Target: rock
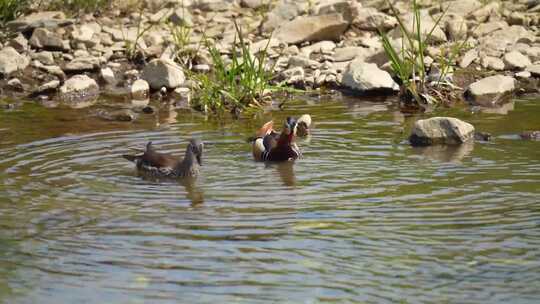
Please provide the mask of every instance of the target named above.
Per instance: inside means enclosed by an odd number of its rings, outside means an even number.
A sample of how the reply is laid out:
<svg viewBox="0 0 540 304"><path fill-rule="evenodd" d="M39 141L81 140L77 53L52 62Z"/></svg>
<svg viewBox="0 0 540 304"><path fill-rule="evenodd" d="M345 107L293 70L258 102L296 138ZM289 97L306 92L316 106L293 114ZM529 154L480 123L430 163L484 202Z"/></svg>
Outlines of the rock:
<svg viewBox="0 0 540 304"><path fill-rule="evenodd" d="M441 2L440 7L441 11L447 10L447 15L456 15L464 17L477 10L482 7L482 3L477 0L456 0L454 1L449 1Z"/></svg>
<svg viewBox="0 0 540 304"><path fill-rule="evenodd" d="M506 51L507 47L515 44L520 41L534 41L534 35L529 32L528 30L521 26L514 25L507 28L498 30L489 35L479 38L479 50L488 55L492 56L499 57L503 56Z"/></svg>
<svg viewBox="0 0 540 304"><path fill-rule="evenodd" d="M368 7L363 7L359 9L357 14L353 20L352 23L354 26L362 30L375 31L381 28L385 30L391 29L397 26L398 23L396 18L380 12L376 8Z"/></svg>
<svg viewBox="0 0 540 304"><path fill-rule="evenodd" d="M230 4L223 0L201 0L197 1L196 6L197 8L203 11L225 11L229 8L228 7Z"/></svg>
<svg viewBox="0 0 540 304"><path fill-rule="evenodd" d="M467 68L472 62L478 58L478 52L476 49L472 49L468 51L464 54L464 55L460 61L459 66L462 68Z"/></svg>
<svg viewBox="0 0 540 304"><path fill-rule="evenodd" d="M36 48L55 51L60 51L65 50L64 43L60 37L56 34L44 28L38 28L34 30L34 31L29 41L30 45Z"/></svg>
<svg viewBox="0 0 540 304"><path fill-rule="evenodd" d="M332 14L336 13L341 15L348 23L352 23L353 17L352 13L353 11L352 2L347 0L324 0L319 2L319 3L314 9L316 15L325 15Z"/></svg>
<svg viewBox="0 0 540 304"><path fill-rule="evenodd" d="M133 100L137 101L137 105L141 105L139 101L143 101L143 106L147 105L149 101L149 92L150 88L148 82L142 79L138 79L131 85L130 92L132 100Z"/></svg>
<svg viewBox="0 0 540 304"><path fill-rule="evenodd" d="M455 118L449 117L432 117L434 118L425 119L416 121L411 132L409 139L410 143L415 146L422 146L438 144L461 144L473 139L475 130L473 125Z"/></svg>
<svg viewBox="0 0 540 304"><path fill-rule="evenodd" d="M280 0L273 9L269 12L265 21L262 25L263 32L271 32L276 29L281 25L293 19L304 11L305 11L305 7L303 7L301 3L295 0Z"/></svg>
<svg viewBox="0 0 540 304"><path fill-rule="evenodd" d="M207 64L197 64L192 67L192 70L195 72L202 73L206 73L210 72L211 69L209 65Z"/></svg>
<svg viewBox="0 0 540 304"><path fill-rule="evenodd" d="M107 84L112 85L116 84L117 81L116 80L113 70L109 67L105 68L102 68L100 71L100 76Z"/></svg>
<svg viewBox="0 0 540 304"><path fill-rule="evenodd" d="M100 61L99 58L93 57L78 57L80 58L76 58L70 62L69 62L64 66L63 70L67 72L74 72L93 71L98 69L100 65Z"/></svg>
<svg viewBox="0 0 540 304"><path fill-rule="evenodd" d="M507 70L523 69L532 64L528 57L524 56L524 55L517 51L512 51L507 53L506 53L503 58L504 63Z"/></svg>
<svg viewBox="0 0 540 304"><path fill-rule="evenodd" d="M528 71L523 71L515 73L515 77L519 79L527 79L532 77L532 73Z"/></svg>
<svg viewBox="0 0 540 304"><path fill-rule="evenodd" d="M39 61L45 65L51 65L55 64L54 58L52 52L44 51L41 52L35 53L31 56L33 60L34 59Z"/></svg>
<svg viewBox="0 0 540 304"><path fill-rule="evenodd" d="M21 32L27 32L39 27L48 28L55 28L61 26L65 26L73 23L73 20L67 19L64 13L59 11L46 11L42 12L38 12L27 15L19 18L13 21L7 22L7 28L14 31Z"/></svg>
<svg viewBox="0 0 540 304"><path fill-rule="evenodd" d="M4 77L8 76L14 72L25 69L28 65L30 63L29 59L25 56L21 55L12 47L8 46L3 48L0 52L0 74L5 76Z"/></svg>
<svg viewBox="0 0 540 304"><path fill-rule="evenodd" d="M12 47L19 52L22 52L27 50L28 48L28 41L20 32L17 36L9 41L8 45Z"/></svg>
<svg viewBox="0 0 540 304"><path fill-rule="evenodd" d="M279 27L276 32L275 38L287 44L297 44L307 41L338 40L339 38L347 28L349 24L340 14L330 14L329 15L313 16L304 16L298 17L291 21L287 22Z"/></svg>
<svg viewBox="0 0 540 304"><path fill-rule="evenodd" d="M533 64L535 65L531 65L527 67L526 67L525 71L527 71L531 73L533 75L531 76L540 77L540 64Z"/></svg>
<svg viewBox="0 0 540 304"><path fill-rule="evenodd" d="M329 53L333 50L335 49L336 45L333 41L320 41L308 46L304 47L301 49L301 53L305 56L309 58L309 56L313 53L318 53L320 54L325 53Z"/></svg>
<svg viewBox="0 0 540 304"><path fill-rule="evenodd" d="M372 51L369 48L350 46L352 47L348 47L336 48L333 57L334 61L339 62L345 61L349 61L355 59L364 59L372 55Z"/></svg>
<svg viewBox="0 0 540 304"><path fill-rule="evenodd" d="M370 91L397 91L399 88L392 78L389 73L378 68L376 64L368 63L361 60L352 61L343 75L342 84L355 91L362 93Z"/></svg>
<svg viewBox="0 0 540 304"><path fill-rule="evenodd" d="M479 22L485 22L490 16L494 16L497 15L500 10L500 3L497 1L493 1L479 9L474 11L470 15L471 18Z"/></svg>
<svg viewBox="0 0 540 304"><path fill-rule="evenodd" d="M191 14L187 9L183 8L178 8L180 9L176 9L171 15L170 14L169 21L176 25L183 26L192 27L193 25L193 18Z"/></svg>
<svg viewBox="0 0 540 304"><path fill-rule="evenodd" d="M446 21L445 26L448 33L451 40L456 41L463 39L465 39L467 34L468 28L466 21L461 17L458 16Z"/></svg>
<svg viewBox="0 0 540 304"><path fill-rule="evenodd" d="M497 75L484 78L471 84L465 92L465 97L475 105L478 105L488 107L498 106L506 102L515 88L515 78L501 75Z"/></svg>
<svg viewBox="0 0 540 304"><path fill-rule="evenodd" d="M504 29L508 27L507 23L503 21L492 21L494 22L483 23L481 24L474 30L473 35L476 38L488 35L498 30L500 30Z"/></svg>
<svg viewBox="0 0 540 304"><path fill-rule="evenodd" d="M51 81L50 81L41 85L32 92L32 95L38 95L46 93L54 92L60 85L60 81L58 80L53 80Z"/></svg>
<svg viewBox="0 0 540 304"><path fill-rule="evenodd" d="M421 25L421 29L422 39L429 42L434 43L441 43L447 41L446 35L439 25L436 25L432 18L429 14L427 10L420 10ZM414 30L416 27L415 14L411 13L407 13L403 18L404 26L412 33L416 32ZM396 28L391 35L394 38L402 38L402 31ZM412 36L416 37L415 35Z"/></svg>
<svg viewBox="0 0 540 304"><path fill-rule="evenodd" d="M191 89L190 89L186 87L179 87L174 90L171 95L175 99L174 104L175 108L190 108L191 100Z"/></svg>
<svg viewBox="0 0 540 304"><path fill-rule="evenodd" d="M101 110L97 112L97 116L102 119L108 121L130 122L135 120L137 118L137 114L134 112L128 109L122 109L108 112L110 111Z"/></svg>
<svg viewBox="0 0 540 304"><path fill-rule="evenodd" d="M85 46L90 48L96 46L99 41L94 35L101 31L101 28L96 28L90 25L84 24L79 27L76 28L71 34L72 39L76 43L83 43Z"/></svg>
<svg viewBox="0 0 540 304"><path fill-rule="evenodd" d="M163 86L169 89L173 89L180 86L185 81L185 77L181 67L171 60L165 59L154 59L149 63L145 66L142 72L142 79L146 80L149 84L152 89L161 89Z"/></svg>
<svg viewBox="0 0 540 304"><path fill-rule="evenodd" d="M504 70L505 66L503 60L497 57L488 56L484 56L481 60L481 65L485 68L492 69L490 70L500 71Z"/></svg>
<svg viewBox="0 0 540 304"><path fill-rule="evenodd" d="M85 75L75 75L70 78L60 87L59 94L59 98L62 102L71 107L75 108L79 108L86 107L95 103L99 94L99 88L95 80Z"/></svg>
<svg viewBox="0 0 540 304"><path fill-rule="evenodd" d="M12 78L14 79L10 79L7 83L8 86L13 90L21 92L24 91L24 88L21 81L17 78Z"/></svg>
<svg viewBox="0 0 540 304"><path fill-rule="evenodd" d="M43 70L52 75L54 75L58 77L59 79L64 80L66 77L65 73L63 71L59 66L53 65L42 65L42 64L36 67L40 68L39 69Z"/></svg>
<svg viewBox="0 0 540 304"><path fill-rule="evenodd" d="M321 65L318 61L312 60L306 57L300 56L291 56L289 59L289 66L292 67L296 67L309 68L313 69L317 68Z"/></svg>
<svg viewBox="0 0 540 304"><path fill-rule="evenodd" d="M261 0L241 0L240 3L241 6L247 8L256 9L262 7L264 4L265 6L265 1Z"/></svg>

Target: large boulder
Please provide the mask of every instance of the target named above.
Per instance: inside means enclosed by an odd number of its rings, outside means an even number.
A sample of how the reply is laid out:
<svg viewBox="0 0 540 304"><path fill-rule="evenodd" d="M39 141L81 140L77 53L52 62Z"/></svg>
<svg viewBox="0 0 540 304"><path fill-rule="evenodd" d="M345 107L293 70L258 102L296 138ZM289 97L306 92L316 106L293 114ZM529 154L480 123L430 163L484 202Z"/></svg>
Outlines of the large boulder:
<svg viewBox="0 0 540 304"><path fill-rule="evenodd" d="M378 68L376 64L371 63L367 63L362 60L354 60L349 65L343 75L342 84L356 92L361 93L366 93L372 91L396 91L400 88L392 78L389 73Z"/></svg>
<svg viewBox="0 0 540 304"><path fill-rule="evenodd" d="M465 93L465 97L475 105L489 107L498 106L504 103L508 100L515 88L515 80L513 77L500 75L487 77L473 83L469 86Z"/></svg>
<svg viewBox="0 0 540 304"><path fill-rule="evenodd" d="M25 69L28 65L30 60L25 56L20 54L12 47L8 46L0 50L0 74L7 76L12 73L16 71Z"/></svg>
<svg viewBox="0 0 540 304"><path fill-rule="evenodd" d="M474 137L474 126L468 123L452 117L432 117L434 118L425 119L416 121L410 135L409 140L412 145L421 145L419 146L438 144L461 144L473 139Z"/></svg>
<svg viewBox="0 0 540 304"><path fill-rule="evenodd" d="M311 42L325 40L338 40L339 38L350 24L339 14L335 13L333 14L314 16L301 16L280 26L276 31L275 38L287 44L298 44L307 41Z"/></svg>
<svg viewBox="0 0 540 304"><path fill-rule="evenodd" d="M60 101L73 108L81 108L86 107L95 103L99 94L99 89L98 85L95 80L83 74L73 76L67 80L65 82L60 88L59 93L59 97Z"/></svg>
<svg viewBox="0 0 540 304"><path fill-rule="evenodd" d="M181 67L173 61L168 59L154 59L149 63L145 66L142 72L142 79L146 80L152 89L156 90L165 87L169 89L173 89L183 84L185 80L185 76L183 71Z"/></svg>

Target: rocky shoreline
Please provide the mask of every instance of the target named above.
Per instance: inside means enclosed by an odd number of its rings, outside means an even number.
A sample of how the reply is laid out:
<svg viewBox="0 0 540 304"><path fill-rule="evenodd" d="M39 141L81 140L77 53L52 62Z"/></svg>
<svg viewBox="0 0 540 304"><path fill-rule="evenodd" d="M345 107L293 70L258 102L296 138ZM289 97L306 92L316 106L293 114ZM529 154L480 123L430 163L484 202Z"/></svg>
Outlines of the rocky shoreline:
<svg viewBox="0 0 540 304"><path fill-rule="evenodd" d="M254 55L265 49L271 64L274 82L305 90L331 89L352 94L399 94L400 86L394 76L377 30L384 29L397 45L401 40L398 21L383 0L357 1L335 0L309 1L280 0L271 2L260 0L221 1L215 0L147 0L143 9L137 11L120 1L102 14L85 14L73 19L58 11L43 11L30 13L8 23L5 30L13 34L0 43L0 98L18 100L31 99L47 107L65 106L79 108L94 105L102 94L121 98L134 109L145 109L153 98L176 106L189 108L200 84L191 76L200 73L212 73L214 65L207 49L200 46L203 36L212 41L225 61L229 61L238 44L237 32L232 21L236 21L244 33L249 50ZM448 75L460 97L476 107L501 108L513 93L539 93L540 63L540 0L492 1L462 0L440 1L420 1L423 27L432 31L424 60L432 78L438 78L439 59L456 43L466 39L465 46L457 58L454 72ZM409 1L398 1L393 3L405 22L412 22ZM119 115L119 120L130 120L128 115ZM118 116L106 114L112 121ZM435 22L442 13L441 22ZM187 30L184 35L177 30Z"/></svg>

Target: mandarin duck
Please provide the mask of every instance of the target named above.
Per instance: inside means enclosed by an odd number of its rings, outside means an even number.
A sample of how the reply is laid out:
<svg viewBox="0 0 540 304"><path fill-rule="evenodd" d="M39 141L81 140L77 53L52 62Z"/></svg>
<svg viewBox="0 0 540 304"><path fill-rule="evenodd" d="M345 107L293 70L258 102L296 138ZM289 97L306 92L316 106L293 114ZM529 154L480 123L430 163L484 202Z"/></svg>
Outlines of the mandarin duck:
<svg viewBox="0 0 540 304"><path fill-rule="evenodd" d="M297 122L294 118L288 117L284 125L283 129L280 134L273 130L273 121L270 121L264 124L257 132L252 145L252 151L255 161L283 161L294 160L301 156L301 154L295 142L295 131L297 127Z"/></svg>
<svg viewBox="0 0 540 304"><path fill-rule="evenodd" d="M136 155L121 155L126 159L135 163L138 170L142 173L148 174L155 177L182 178L183 177L196 177L199 173L199 168L202 164L203 142L197 139L191 139L187 146L184 158L180 158L167 153L162 153L155 151L151 142L147 143L146 149L142 154Z"/></svg>

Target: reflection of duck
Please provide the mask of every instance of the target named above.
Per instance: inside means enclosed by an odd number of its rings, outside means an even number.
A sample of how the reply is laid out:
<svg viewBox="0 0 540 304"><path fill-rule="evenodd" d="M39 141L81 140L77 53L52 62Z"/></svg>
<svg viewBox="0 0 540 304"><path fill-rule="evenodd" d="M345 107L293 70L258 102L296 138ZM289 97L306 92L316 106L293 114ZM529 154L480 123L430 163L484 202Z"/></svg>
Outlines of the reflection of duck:
<svg viewBox="0 0 540 304"><path fill-rule="evenodd" d="M184 158L182 159L166 153L161 153L154 150L150 141L147 145L143 154L135 155L123 155L124 158L135 163L138 170L149 175L159 177L166 177L175 178L193 176L198 176L203 150L203 143L197 139L191 139L187 147Z"/></svg>
<svg viewBox="0 0 540 304"><path fill-rule="evenodd" d="M288 117L284 125L282 132L278 133L273 130L273 121L268 122L261 127L257 132L255 139L252 146L253 155L256 161L281 161L294 160L300 156L301 154L297 146L294 141L295 137L295 131L297 127L297 122L294 118Z"/></svg>
<svg viewBox="0 0 540 304"><path fill-rule="evenodd" d="M293 186L296 184L296 180L293 163L291 162L284 162L276 164L276 169L279 176L285 186Z"/></svg>

